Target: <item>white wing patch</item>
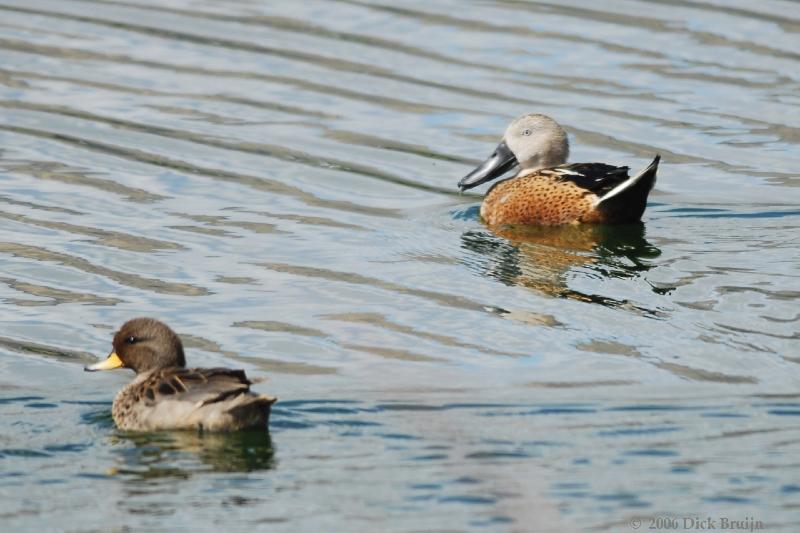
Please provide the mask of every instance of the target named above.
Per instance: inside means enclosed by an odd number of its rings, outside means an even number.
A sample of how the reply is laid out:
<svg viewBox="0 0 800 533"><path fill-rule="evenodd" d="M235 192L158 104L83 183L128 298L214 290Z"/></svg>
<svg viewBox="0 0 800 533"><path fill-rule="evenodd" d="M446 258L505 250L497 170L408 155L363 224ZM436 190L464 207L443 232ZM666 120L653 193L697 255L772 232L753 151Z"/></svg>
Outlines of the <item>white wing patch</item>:
<svg viewBox="0 0 800 533"><path fill-rule="evenodd" d="M595 205L597 205L616 196L637 183L653 168L657 167L660 157L657 155L653 162L638 173L615 187L596 200Z"/></svg>
<svg viewBox="0 0 800 533"><path fill-rule="evenodd" d="M585 175L579 172L573 170L562 168L555 168L551 170L559 176L576 176L585 177Z"/></svg>

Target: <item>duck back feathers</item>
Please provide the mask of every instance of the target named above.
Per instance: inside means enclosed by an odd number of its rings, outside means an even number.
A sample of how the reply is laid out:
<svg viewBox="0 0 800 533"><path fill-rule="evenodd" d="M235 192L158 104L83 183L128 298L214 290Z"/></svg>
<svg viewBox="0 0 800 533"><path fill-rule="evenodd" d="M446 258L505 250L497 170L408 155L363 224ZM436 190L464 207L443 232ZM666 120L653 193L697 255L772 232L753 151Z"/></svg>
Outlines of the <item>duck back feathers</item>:
<svg viewBox="0 0 800 533"><path fill-rule="evenodd" d="M116 396L112 409L112 414L120 429L145 430L184 429L195 429L217 431L227 431L267 426L271 406L275 399L270 397L257 395L249 390L251 383L243 371L223 368L174 368L156 370L139 376Z"/></svg>

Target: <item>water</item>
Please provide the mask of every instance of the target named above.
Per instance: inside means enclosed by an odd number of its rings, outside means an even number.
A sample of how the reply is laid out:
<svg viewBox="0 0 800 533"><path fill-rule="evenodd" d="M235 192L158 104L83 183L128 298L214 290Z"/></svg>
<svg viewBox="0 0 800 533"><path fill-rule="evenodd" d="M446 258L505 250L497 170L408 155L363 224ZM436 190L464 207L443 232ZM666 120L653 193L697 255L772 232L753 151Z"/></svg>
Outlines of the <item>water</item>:
<svg viewBox="0 0 800 533"><path fill-rule="evenodd" d="M0 521L4 530L198 529L349 530L631 531L636 520L646 529L654 518L758 520L771 531L797 531L800 464L798 261L800 135L797 3L692 1L580 3L476 2L154 2L2 0L0 6ZM643 167L658 151L664 158L642 227L582 227L493 234L477 220L478 195L457 193L455 183L494 147L508 120L528 110L546 113L561 121L572 137L572 161L597 161ZM129 373L84 374L81 366L108 354L111 333L127 318L158 316L182 334L191 365L230 365L269 379L256 390L278 396L269 435L125 434L113 428L110 403Z"/></svg>

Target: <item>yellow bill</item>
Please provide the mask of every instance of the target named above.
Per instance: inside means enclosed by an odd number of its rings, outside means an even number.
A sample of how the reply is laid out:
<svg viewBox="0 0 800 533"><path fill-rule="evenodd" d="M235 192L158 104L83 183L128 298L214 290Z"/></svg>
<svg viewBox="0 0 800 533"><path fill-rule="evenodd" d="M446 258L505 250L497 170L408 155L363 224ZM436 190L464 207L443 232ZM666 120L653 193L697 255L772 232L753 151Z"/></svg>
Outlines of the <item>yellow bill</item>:
<svg viewBox="0 0 800 533"><path fill-rule="evenodd" d="M116 352L112 352L106 359L93 365L89 365L84 368L85 371L89 371L110 370L123 367L124 365L123 361L119 357Z"/></svg>

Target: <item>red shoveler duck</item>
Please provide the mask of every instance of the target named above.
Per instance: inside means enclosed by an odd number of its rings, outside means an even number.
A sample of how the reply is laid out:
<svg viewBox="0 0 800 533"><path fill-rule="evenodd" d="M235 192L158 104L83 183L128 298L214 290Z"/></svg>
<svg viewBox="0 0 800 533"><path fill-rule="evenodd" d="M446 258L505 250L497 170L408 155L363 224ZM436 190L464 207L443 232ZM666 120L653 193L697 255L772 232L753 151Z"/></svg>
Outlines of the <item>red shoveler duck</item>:
<svg viewBox="0 0 800 533"><path fill-rule="evenodd" d="M556 121L542 114L526 114L513 121L507 129L501 142L489 158L460 181L458 185L462 191L495 179L517 166L521 169L515 176L496 183L487 192L481 206L480 215L488 225L553 225L587 223L620 224L638 222L645 209L648 195L655 183L660 156L656 156L648 166L632 177L628 174L629 166L622 167L601 163L582 163L566 164L569 152L567 133Z"/></svg>

